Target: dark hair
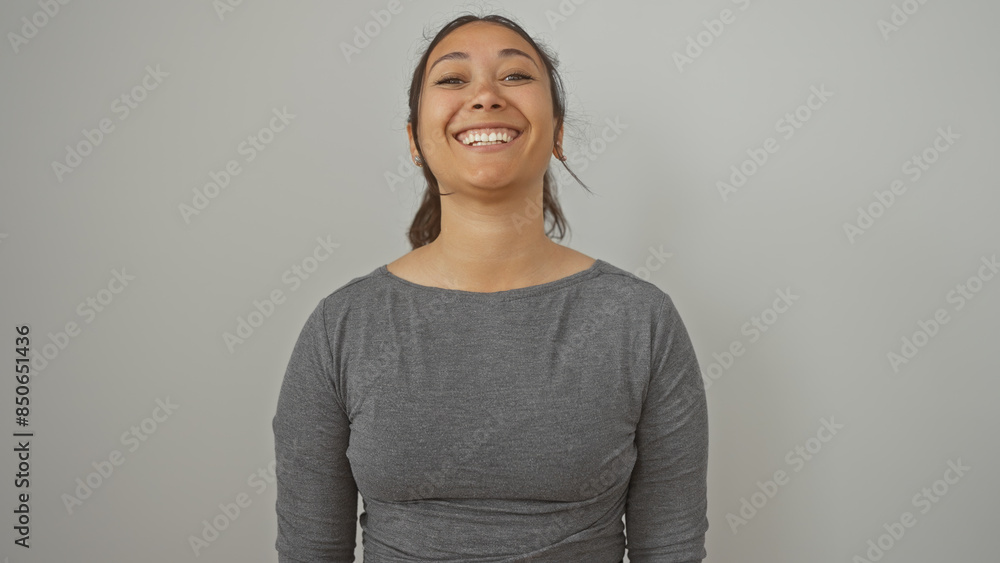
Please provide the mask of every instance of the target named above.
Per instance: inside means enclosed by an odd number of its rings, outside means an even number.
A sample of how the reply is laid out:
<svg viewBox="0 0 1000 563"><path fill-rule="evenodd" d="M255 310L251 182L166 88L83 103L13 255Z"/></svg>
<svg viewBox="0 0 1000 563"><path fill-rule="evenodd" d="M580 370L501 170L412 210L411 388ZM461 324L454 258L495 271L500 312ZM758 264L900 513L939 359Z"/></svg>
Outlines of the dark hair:
<svg viewBox="0 0 1000 563"><path fill-rule="evenodd" d="M409 91L409 120L418 153L422 157L417 133L418 110L424 75L430 54L438 43L458 27L475 22L485 22L501 25L515 32L527 41L539 55L549 77L554 112L556 136L565 119L566 101L562 80L556 69L558 65L558 58L532 39L521 26L508 18L494 14L483 16L468 14L459 17L445 24L430 41L414 70ZM425 163L421 170L428 185L408 233L409 242L414 249L433 241L440 234L441 206L440 197L447 194L441 194L436 178ZM543 180L543 213L553 222L545 234L551 237L553 231L558 230L557 240L562 240L568 226L553 190L554 180L551 170L546 170ZM578 183L587 188L563 160L563 165Z"/></svg>

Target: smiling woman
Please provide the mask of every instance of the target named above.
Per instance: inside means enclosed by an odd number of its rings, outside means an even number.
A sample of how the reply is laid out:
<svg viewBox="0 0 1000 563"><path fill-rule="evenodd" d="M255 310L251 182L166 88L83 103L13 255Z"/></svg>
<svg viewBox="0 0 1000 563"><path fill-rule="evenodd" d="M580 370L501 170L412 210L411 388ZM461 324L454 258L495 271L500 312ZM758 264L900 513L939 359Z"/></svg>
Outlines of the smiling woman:
<svg viewBox="0 0 1000 563"><path fill-rule="evenodd" d="M517 24L501 16L467 16L457 18L443 27L426 48L414 71L409 93L408 135L414 163L422 167L428 187L408 235L413 252L386 266L394 274L425 285L483 291L521 287L557 279L590 267L595 259L552 242L549 237L556 230L560 240L566 232L566 222L554 192L554 182L548 167L552 155L579 181L566 164L562 149L563 127L566 111L565 95L556 60ZM540 217L529 217L525 209L542 209ZM442 196L456 196L458 201L442 200ZM546 232L546 219L552 224Z"/></svg>
<svg viewBox="0 0 1000 563"><path fill-rule="evenodd" d="M427 561L612 563L622 561L627 546L631 562L701 562L707 528L707 404L699 366L689 336L670 297L655 285L609 263L564 247L549 238L554 228L563 236L565 225L548 168L552 157L564 162L562 146L565 99L554 59L512 20L498 16L463 16L448 23L434 36L413 72L407 133L414 163L422 168L429 187L408 235L413 251L343 285L320 301L301 330L285 373L273 422L277 464L278 562L354 562L358 492L365 503L360 518L366 563Z"/></svg>

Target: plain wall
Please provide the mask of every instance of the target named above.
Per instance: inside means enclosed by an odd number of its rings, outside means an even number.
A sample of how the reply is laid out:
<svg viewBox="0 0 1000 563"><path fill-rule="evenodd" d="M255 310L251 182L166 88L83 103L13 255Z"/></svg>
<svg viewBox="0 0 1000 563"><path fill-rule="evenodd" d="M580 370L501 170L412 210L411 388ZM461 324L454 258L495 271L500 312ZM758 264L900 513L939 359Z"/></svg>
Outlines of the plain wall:
<svg viewBox="0 0 1000 563"><path fill-rule="evenodd" d="M309 312L330 292L411 250L404 237L425 185L409 159L405 132L406 88L425 35L468 8L513 16L558 53L570 100L565 153L593 195L569 180L558 191L573 234L562 243L649 279L673 297L692 337L709 388L710 436L708 562L982 561L1000 547L996 538L998 398L1000 277L987 266L999 251L997 155L1000 148L998 3L985 0L619 2L556 0L469 3L403 0L385 26L374 19L390 2L245 2L220 13L221 2L5 2L0 5L2 104L0 238L2 365L14 366L14 326L30 325L33 354L48 352L31 370L29 426L15 424L13 377L0 386L4 430L30 432L30 551L14 546L14 436L3 455L5 521L0 556L12 561L276 561L272 416L293 343ZM243 342L228 347L224 337L277 289L283 298ZM286 272L312 255L319 237L340 246L297 283ZM271 125L274 110L294 115L260 152L241 151L241 144ZM232 160L240 168L224 188L197 196ZM191 544L213 520L227 525L197 555ZM248 503L231 522L219 508L239 498ZM68 509L66 503L88 478L98 486ZM178 405L166 415L156 401ZM66 152L80 146L79 163Z"/></svg>

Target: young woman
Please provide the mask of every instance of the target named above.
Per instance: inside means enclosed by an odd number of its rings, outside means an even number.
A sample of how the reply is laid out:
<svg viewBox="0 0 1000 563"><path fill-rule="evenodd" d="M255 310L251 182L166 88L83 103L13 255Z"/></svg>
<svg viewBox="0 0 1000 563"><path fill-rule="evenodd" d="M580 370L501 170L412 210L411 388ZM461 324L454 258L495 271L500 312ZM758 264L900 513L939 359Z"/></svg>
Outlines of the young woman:
<svg viewBox="0 0 1000 563"><path fill-rule="evenodd" d="M552 156L561 161L565 99L554 59L514 22L500 16L462 16L445 25L431 41L413 73L407 131L414 163L422 168L429 187L409 233L412 252L351 281L321 300L304 325L287 366L273 422L277 464L277 548L280 562L354 562L358 492L363 497L362 525L365 563L413 561L615 563L627 550L632 563L697 562L706 557L707 406L699 366L686 329L667 293L621 268L556 244L544 228L547 217L562 232L564 223L548 168Z"/></svg>

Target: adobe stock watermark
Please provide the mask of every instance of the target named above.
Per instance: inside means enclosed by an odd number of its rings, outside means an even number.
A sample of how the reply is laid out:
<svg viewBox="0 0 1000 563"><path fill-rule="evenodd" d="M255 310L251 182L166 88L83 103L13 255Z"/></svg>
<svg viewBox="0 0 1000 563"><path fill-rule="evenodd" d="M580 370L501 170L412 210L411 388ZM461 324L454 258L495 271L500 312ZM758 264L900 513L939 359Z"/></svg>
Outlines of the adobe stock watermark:
<svg viewBox="0 0 1000 563"><path fill-rule="evenodd" d="M743 335L749 337L747 344L753 344L761 338L762 334L775 324L781 315L787 312L801 296L793 294L791 288L787 287L783 290L779 289L775 291L777 296L773 301L771 307L765 308L759 315L755 315L741 326L740 330ZM735 363L737 359L745 353L747 348L742 339L734 339L723 353L713 352L712 357L714 361L710 362L703 370L703 377L706 390L710 389L714 381L720 379Z"/></svg>
<svg viewBox="0 0 1000 563"><path fill-rule="evenodd" d="M635 303L635 289L630 286L613 290L603 297L595 316L575 325L572 332L562 341L557 344L556 358L559 366L572 365L576 357L593 347L596 339L617 330L616 319L621 320L623 312L627 310L630 304ZM686 402L700 402L705 400L705 387L700 377L682 378L677 384L674 392ZM618 378L613 393L619 393L625 383L625 378ZM656 349L651 351L652 355L657 353ZM650 252L656 252L651 246Z"/></svg>
<svg viewBox="0 0 1000 563"><path fill-rule="evenodd" d="M90 464L95 470L84 477L75 479L76 487L73 494L64 493L60 496L69 515L74 515L74 509L82 505L84 500L91 498L96 491L113 476L116 467L120 467L126 460L124 454L116 449L111 451L106 460L95 461ZM169 395L165 400L155 399L156 405L152 411L150 417L144 418L138 425L132 426L121 435L120 440L121 444L127 447L130 454L138 450L180 406L171 402Z"/></svg>
<svg viewBox="0 0 1000 563"><path fill-rule="evenodd" d="M556 356L560 365L565 365L572 362L572 358L593 345L593 339L611 330L613 325L609 324L624 311L627 305L633 301L634 290L630 288L614 289L604 296L596 315L589 318L573 327L573 332L558 344Z"/></svg>
<svg viewBox="0 0 1000 563"><path fill-rule="evenodd" d="M920 319L916 322L918 329L911 335L902 337L899 352L891 351L887 353L887 358L894 373L899 373L901 365L907 364L917 356L942 329L951 319L948 312L945 308L938 308L929 320ZM960 311L983 290L986 282L992 280L1000 271L1000 264L997 260L996 253L992 257L982 256L977 271L963 282L957 284L945 294L945 301L953 306L953 311Z"/></svg>
<svg viewBox="0 0 1000 563"><path fill-rule="evenodd" d="M858 213L855 221L842 223L842 227L849 242L853 245L857 238L869 230L894 204L898 196L903 195L909 187L901 180L897 178L891 182L888 189L883 191L877 190L873 192L874 200L866 206L857 208ZM940 159L941 155L949 150L961 136L952 131L952 126L937 128L937 135L928 147L919 153L913 155L902 164L901 171L904 175L908 176L911 184L916 184L931 167Z"/></svg>
<svg viewBox="0 0 1000 563"><path fill-rule="evenodd" d="M416 347L421 343L417 333L432 334L436 332L432 324L449 309L449 306L458 300L458 294L451 292L434 292L433 296L420 302L419 307L412 309L408 325L400 323L397 328L407 328L408 336L400 332L398 340L381 341L377 355L372 353L365 354L361 362L363 377L359 377L358 396L372 396L379 393L379 387L386 378L397 373L398 359L404 353L405 347ZM444 289L457 289L456 279L450 276L444 284Z"/></svg>
<svg viewBox="0 0 1000 563"><path fill-rule="evenodd" d="M409 152L407 156L401 155L398 156L398 163L394 171L390 170L385 171L383 175L389 189L392 193L396 193L396 187L411 179L415 180L423 178L423 174L416 175L418 167L408 158Z"/></svg>
<svg viewBox="0 0 1000 563"><path fill-rule="evenodd" d="M246 316L240 315L236 318L236 326L233 332L223 332L222 338L230 354L234 354L237 346L245 343L266 320L272 317L278 306L286 302L286 294L279 288L275 288L262 300L252 300L253 309ZM281 277L281 281L289 287L288 292L293 293L299 289L304 281L317 271L322 263L329 259L332 254L333 250L340 247L340 243L336 243L331 240L331 234L324 237L316 237L317 243L311 253L285 270Z"/></svg>
<svg viewBox="0 0 1000 563"><path fill-rule="evenodd" d="M389 0L385 8L370 11L371 18L364 23L353 28L355 33L351 43L342 41L339 46L349 66L352 62L352 56L360 55L364 49L370 45L375 37L379 36L391 22L393 17L401 13L404 8L402 0Z"/></svg>
<svg viewBox="0 0 1000 563"><path fill-rule="evenodd" d="M740 507L737 514L730 512L726 514L726 519L734 535L738 533L739 526L745 526L776 496L780 489L790 483L790 475L783 469L778 469L773 474L772 478L764 482L756 481L757 490L748 497L739 498ZM792 468L793 473L799 473L832 439L839 431L844 429L846 425L836 423L835 416L821 418L819 428L815 431L815 435L808 438L802 446L798 444L785 455L785 463Z"/></svg>
<svg viewBox="0 0 1000 563"><path fill-rule="evenodd" d="M81 131L83 138L73 146L65 145L66 153L63 161L55 160L51 162L51 167L58 181L62 183L65 175L75 171L82 163L84 158L93 153L104 141L107 135L113 132L116 126L109 117L105 117L99 121L96 128L92 129L85 128ZM146 100L150 93L159 87L170 74L160 69L160 65L156 65L155 69L147 64L145 74L138 84L129 91L114 99L110 106L110 111L118 116L119 122L126 120L139 105Z"/></svg>
<svg viewBox="0 0 1000 563"><path fill-rule="evenodd" d="M597 161L601 155L607 151L609 146L620 138L621 134L628 129L629 125L622 122L620 115L613 118L605 118L604 126L599 134L586 143L577 151L563 153L567 160L574 168L574 173L584 173L591 163ZM560 164L555 167L556 195L560 192L563 186L575 181L571 174Z"/></svg>
<svg viewBox="0 0 1000 563"><path fill-rule="evenodd" d="M457 295L449 292L441 293L436 292L433 297L420 304L421 306L413 311L409 327L409 338L396 341L384 341L380 343L378 354L366 354L361 362L363 377L359 377L358 396L372 396L379 393L379 387L386 378L395 373L398 360L406 346L415 346L419 345L418 327L423 326L429 327L425 331L432 332L430 324L447 310L449 306L457 300ZM454 280L449 280L448 289L454 289Z"/></svg>
<svg viewBox="0 0 1000 563"><path fill-rule="evenodd" d="M909 21L911 16L915 15L928 0L904 0L901 5L893 4L891 13L888 19L880 19L876 22L885 42L888 42L891 34L899 31Z"/></svg>
<svg viewBox="0 0 1000 563"><path fill-rule="evenodd" d="M199 558L202 551L220 538L222 532L226 530L251 506L253 499L264 493L272 485L277 483L278 460L273 460L266 465L249 474L246 480L246 486L254 490L256 497L252 497L247 492L242 491L235 495L231 502L223 502L218 504L219 511L210 519L201 520L202 527L200 535L188 535L188 542L195 556ZM298 438L294 438L289 458L283 460L281 470L286 471L288 466L292 465L297 454L298 446Z"/></svg>
<svg viewBox="0 0 1000 563"><path fill-rule="evenodd" d="M880 533L875 539L869 539L866 543L867 549L864 555L854 555L851 563L873 563L881 560L906 534L908 529L913 528L917 522L915 515L909 511L904 511L895 521L883 524L884 533ZM944 498L950 491L952 486L956 485L972 467L964 465L960 457L953 461L949 459L941 479L937 479L928 487L924 487L912 496L911 501L913 507L920 510L920 514L926 514Z"/></svg>
<svg viewBox="0 0 1000 563"><path fill-rule="evenodd" d="M19 29L20 33L10 31L7 36L14 54L19 54L23 46L28 44L30 40L36 37L61 11L61 7L69 4L71 0L37 0L37 4L40 9L29 16L25 16L20 19L22 24Z"/></svg>
<svg viewBox="0 0 1000 563"><path fill-rule="evenodd" d="M603 154L607 151L610 145L618 140L623 132L629 128L628 124L623 123L620 116L605 119L605 124L600 133L582 146L579 150L569 151L564 150L563 156L575 167L574 173L582 173ZM543 212L541 194L538 201L532 201L526 197L524 213L511 216L516 230L520 233L523 227L530 224L530 219L534 218ZM576 181L567 169L560 163L553 166L552 171L554 183L552 187L553 195L558 197L564 186Z"/></svg>
<svg viewBox="0 0 1000 563"><path fill-rule="evenodd" d="M727 8L721 11L718 18L709 20L702 20L702 24L705 29L693 35L689 35L686 39L686 45L683 51L674 51L672 58L679 71L683 73L685 65L690 65L697 59L729 28L725 26L733 24L736 20L736 13ZM745 11L751 4L751 0L730 0L739 7L739 11Z"/></svg>
<svg viewBox="0 0 1000 563"><path fill-rule="evenodd" d="M191 224L191 216L196 216L203 212L230 184L235 177L241 174L243 170L236 159L231 159L223 166L221 171L209 171L210 181L206 183L200 188L192 188L193 195L190 205L181 202L178 207L179 213L186 224ZM284 131L296 116L288 112L286 105L280 109L272 108L272 116L267 125L261 128L254 134L249 135L237 145L236 152L244 157L244 163L250 163L276 139L277 133Z"/></svg>
<svg viewBox="0 0 1000 563"><path fill-rule="evenodd" d="M648 247L648 254L643 266L639 267L633 271L633 274L645 281L649 280L651 276L651 272L655 272L662 268L668 259L673 257L673 253L665 252L662 244L657 248L652 246Z"/></svg>
<svg viewBox="0 0 1000 563"><path fill-rule="evenodd" d="M549 24L551 29L555 30L558 25L567 21L569 17L576 13L577 7L585 4L588 0L560 0L555 11L550 9L545 11L545 17Z"/></svg>
<svg viewBox="0 0 1000 563"><path fill-rule="evenodd" d="M109 307L119 294L123 292L136 277L132 275L124 268L118 269L112 269L110 278L104 287L100 289L92 296L88 296L76 306L76 314L84 319L84 324L88 325L92 323L98 315ZM29 353L31 357L30 364L36 374L43 372L51 361L55 360L69 345L72 339L82 335L82 327L72 320L64 324L64 329L56 332L47 334L48 342L40 346L32 347Z"/></svg>
<svg viewBox="0 0 1000 563"><path fill-rule="evenodd" d="M728 183L724 180L717 181L716 186L724 203L728 202L731 195L736 194L739 189L745 186L749 179L765 166L772 155L782 148L774 137L768 137L757 147L751 147L746 150L748 158L738 165L734 165L730 167L731 172ZM793 112L787 113L775 123L775 131L781 134L785 140L790 140L835 94L826 90L825 83L818 86L810 86L810 93L803 104L799 105Z"/></svg>
<svg viewBox="0 0 1000 563"><path fill-rule="evenodd" d="M235 11L235 9L243 4L243 0L212 0L212 7L221 23L225 17Z"/></svg>

